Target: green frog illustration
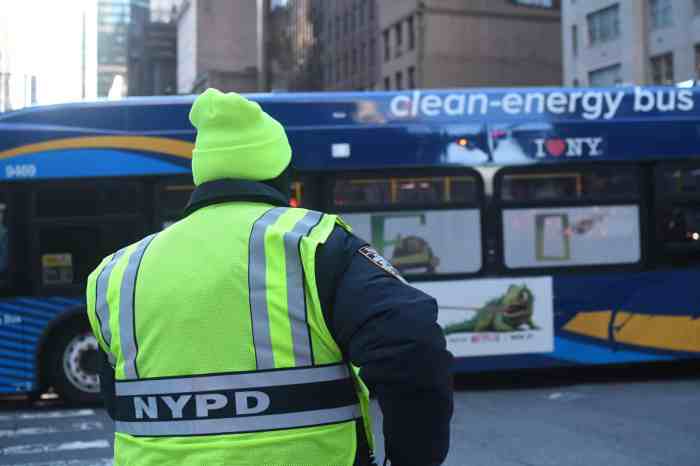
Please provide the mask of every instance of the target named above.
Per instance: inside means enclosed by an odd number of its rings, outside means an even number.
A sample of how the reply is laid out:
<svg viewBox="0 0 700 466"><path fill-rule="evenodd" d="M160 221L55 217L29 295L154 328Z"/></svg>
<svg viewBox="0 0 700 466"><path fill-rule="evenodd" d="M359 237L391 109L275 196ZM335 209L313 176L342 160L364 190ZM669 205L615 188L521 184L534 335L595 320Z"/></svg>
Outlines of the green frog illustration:
<svg viewBox="0 0 700 466"><path fill-rule="evenodd" d="M475 309L477 312L475 316L462 322L447 325L444 330L445 334L465 332L511 332L521 330L522 325L527 325L530 329L535 330L539 328L532 321L533 313L534 295L526 285L511 285L503 296L488 301L483 307Z"/></svg>

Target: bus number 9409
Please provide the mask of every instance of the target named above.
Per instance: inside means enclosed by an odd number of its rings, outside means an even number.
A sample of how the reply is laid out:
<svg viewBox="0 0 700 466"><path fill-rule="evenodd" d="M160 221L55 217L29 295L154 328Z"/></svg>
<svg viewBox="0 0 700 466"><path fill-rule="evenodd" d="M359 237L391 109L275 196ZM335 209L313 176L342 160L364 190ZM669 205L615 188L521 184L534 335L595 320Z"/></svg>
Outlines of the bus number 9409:
<svg viewBox="0 0 700 466"><path fill-rule="evenodd" d="M37 169L36 165L32 164L19 164L15 165L7 165L5 168L5 178L31 178L37 176Z"/></svg>

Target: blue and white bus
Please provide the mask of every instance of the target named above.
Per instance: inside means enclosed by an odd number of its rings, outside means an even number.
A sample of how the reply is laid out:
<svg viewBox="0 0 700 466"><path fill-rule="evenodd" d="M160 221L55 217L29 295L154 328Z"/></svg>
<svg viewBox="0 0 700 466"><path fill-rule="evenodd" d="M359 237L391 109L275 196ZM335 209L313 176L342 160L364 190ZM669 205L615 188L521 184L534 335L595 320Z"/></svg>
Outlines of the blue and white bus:
<svg viewBox="0 0 700 466"><path fill-rule="evenodd" d="M370 93L274 94L250 96L286 126L294 152L295 177L292 204L342 214L360 236L372 242L416 286L436 296L456 372L677 360L700 355L700 144L700 94L693 89L622 87L606 89L488 89ZM85 320L83 293L86 276L103 256L178 219L192 189L190 157L195 135L187 116L194 97L166 97L30 108L0 116L0 393L37 393L52 388L69 401L96 399L99 383L95 368L95 344Z"/></svg>

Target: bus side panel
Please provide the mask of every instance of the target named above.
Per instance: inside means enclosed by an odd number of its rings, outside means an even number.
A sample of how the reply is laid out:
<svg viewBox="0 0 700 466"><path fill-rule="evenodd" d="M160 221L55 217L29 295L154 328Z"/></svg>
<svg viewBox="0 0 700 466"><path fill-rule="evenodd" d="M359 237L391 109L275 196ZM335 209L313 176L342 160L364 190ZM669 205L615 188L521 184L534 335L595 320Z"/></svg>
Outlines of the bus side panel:
<svg viewBox="0 0 700 466"><path fill-rule="evenodd" d="M39 298L23 297L0 300L0 394L13 394L38 390L38 363L37 354L44 335L52 322L66 312L84 304L82 300L78 299L58 297L45 297Z"/></svg>
<svg viewBox="0 0 700 466"><path fill-rule="evenodd" d="M502 348L493 347L491 354L484 356L469 356L464 345L458 346L455 341L464 341L464 334L448 335L448 348L452 347L456 359L455 372L470 372L587 365L604 365L670 361L700 357L700 290L696 285L700 279L700 267L691 269L571 275L553 277L553 352L505 354L509 335L489 333L469 333L473 353L481 351L475 346L488 344L493 341L500 342ZM541 332L522 327L518 333ZM507 279L517 283L519 278ZM535 304L535 317L539 313Z"/></svg>

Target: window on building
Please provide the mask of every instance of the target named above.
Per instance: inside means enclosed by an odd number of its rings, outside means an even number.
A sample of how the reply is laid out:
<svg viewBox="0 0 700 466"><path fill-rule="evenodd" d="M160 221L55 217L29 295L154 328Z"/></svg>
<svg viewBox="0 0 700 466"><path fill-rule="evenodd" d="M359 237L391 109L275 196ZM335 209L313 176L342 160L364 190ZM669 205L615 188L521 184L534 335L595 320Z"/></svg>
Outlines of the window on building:
<svg viewBox="0 0 700 466"><path fill-rule="evenodd" d="M614 5L587 15L587 19L589 36L589 42L591 46L617 39L620 35L619 16L619 4Z"/></svg>
<svg viewBox="0 0 700 466"><path fill-rule="evenodd" d="M575 87L579 87L580 85L579 79L575 78L572 83L572 86Z"/></svg>
<svg viewBox="0 0 700 466"><path fill-rule="evenodd" d="M589 84L593 87L603 87L616 85L622 82L621 77L621 65L619 64L614 65L602 68L589 72Z"/></svg>
<svg viewBox="0 0 700 466"><path fill-rule="evenodd" d="M336 16L335 19L335 34L336 40L339 40L340 39L341 29L341 21L340 16Z"/></svg>
<svg viewBox="0 0 700 466"><path fill-rule="evenodd" d="M344 34L348 34L349 30L349 14L347 10L344 12L343 19L343 32Z"/></svg>
<svg viewBox="0 0 700 466"><path fill-rule="evenodd" d="M403 85L403 74L401 71L397 71L395 75L395 79L396 89L398 90L402 90L404 86Z"/></svg>
<svg viewBox="0 0 700 466"><path fill-rule="evenodd" d="M349 65L350 63L348 53L346 52L343 56L343 74L342 78L343 80L347 79L350 73L349 72Z"/></svg>
<svg viewBox="0 0 700 466"><path fill-rule="evenodd" d="M389 90L391 90L391 81L390 77L385 77L384 80L384 89L388 91Z"/></svg>
<svg viewBox="0 0 700 466"><path fill-rule="evenodd" d="M391 51L390 40L390 30L388 29L384 31L383 32L384 54L384 61L387 62L390 60Z"/></svg>
<svg viewBox="0 0 700 466"><path fill-rule="evenodd" d="M661 85L666 84L674 84L673 59L673 54L670 52L665 54L656 56L650 59L651 65L652 83Z"/></svg>
<svg viewBox="0 0 700 466"><path fill-rule="evenodd" d="M330 20L328 22L328 34L327 34L329 39L333 39L333 22L334 21Z"/></svg>
<svg viewBox="0 0 700 466"><path fill-rule="evenodd" d="M700 44L696 45L695 46L695 77L700 80Z"/></svg>
<svg viewBox="0 0 700 466"><path fill-rule="evenodd" d="M358 49L354 48L351 55L352 59L351 66L351 74L353 74L357 72L357 50Z"/></svg>
<svg viewBox="0 0 700 466"><path fill-rule="evenodd" d="M694 0L694 14L696 15L700 14L700 0Z"/></svg>
<svg viewBox="0 0 700 466"><path fill-rule="evenodd" d="M672 9L671 0L649 0L650 29L654 30L672 26L673 22L672 17Z"/></svg>
<svg viewBox="0 0 700 466"><path fill-rule="evenodd" d="M354 32L356 29L356 14L355 9L354 7L352 11L348 10L349 14L350 30L350 32Z"/></svg>
<svg viewBox="0 0 700 466"><path fill-rule="evenodd" d="M410 89L415 89L416 87L415 72L415 68L414 66L410 66L407 71L408 87Z"/></svg>
<svg viewBox="0 0 700 466"><path fill-rule="evenodd" d="M366 56L367 50L366 51L367 44L364 42L362 42L360 48L360 57L359 59L360 63L360 67L364 69L366 67L367 63L367 54Z"/></svg>
<svg viewBox="0 0 700 466"><path fill-rule="evenodd" d="M407 21L408 44L408 50L413 50L415 47L415 38L414 21L414 17L410 16Z"/></svg>
<svg viewBox="0 0 700 466"><path fill-rule="evenodd" d="M402 51L402 44L403 40L402 35L402 23L400 22L394 26L395 32L395 40L396 38L395 47L396 45L395 56L397 57L401 55Z"/></svg>
<svg viewBox="0 0 700 466"><path fill-rule="evenodd" d="M356 11L357 13L357 24L358 28L362 28L364 24L365 16L364 12L365 6L364 2L360 2L360 3Z"/></svg>
<svg viewBox="0 0 700 466"><path fill-rule="evenodd" d="M572 25L571 31L572 51L574 57L578 56L578 32L577 25Z"/></svg>
<svg viewBox="0 0 700 466"><path fill-rule="evenodd" d="M375 52L376 42L374 38L370 38L369 52L368 50L369 56L369 60L368 60L370 67L373 67L375 63Z"/></svg>

